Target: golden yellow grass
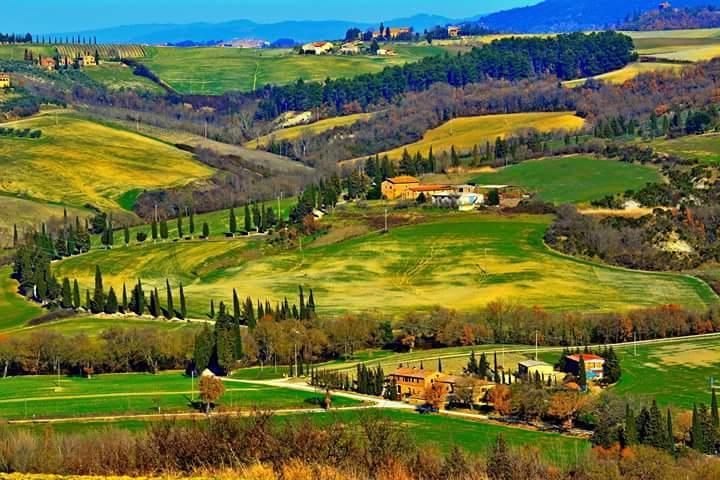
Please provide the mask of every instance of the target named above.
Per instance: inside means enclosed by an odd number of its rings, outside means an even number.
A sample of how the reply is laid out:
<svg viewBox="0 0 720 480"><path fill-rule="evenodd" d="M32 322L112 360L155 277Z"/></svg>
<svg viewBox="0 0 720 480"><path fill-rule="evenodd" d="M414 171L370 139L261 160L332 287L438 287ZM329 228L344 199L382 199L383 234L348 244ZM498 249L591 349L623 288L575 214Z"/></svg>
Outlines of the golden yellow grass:
<svg viewBox="0 0 720 480"><path fill-rule="evenodd" d="M42 130L42 139L11 138L0 141L0 191L27 196L36 199L81 207L89 203L102 209L119 209L118 198L127 191L137 189L148 189L178 185L211 175L214 171L193 159L191 155L172 146L131 132L106 126L69 115L45 115L2 125L8 127L37 129Z"/></svg>
<svg viewBox="0 0 720 480"><path fill-rule="evenodd" d="M655 354L662 359L662 363L665 367L672 366L703 367L716 363L720 363L720 345L707 345L697 346L686 344L669 345L658 348Z"/></svg>
<svg viewBox="0 0 720 480"><path fill-rule="evenodd" d="M633 79L643 73L664 71L679 72L683 66L682 64L676 64L657 62L635 62L628 65L624 68L593 77L595 79L617 84L620 84ZM586 82L588 78L584 78L563 82L563 86L574 87L582 85Z"/></svg>
<svg viewBox="0 0 720 480"><path fill-rule="evenodd" d="M431 147L436 156L449 151L453 145L460 152L470 151L474 145L483 146L487 141L494 142L497 137L505 138L520 130L533 129L544 132L560 129L576 130L584 127L584 120L571 112L536 112L456 118L435 129L428 131L421 141L386 152L390 159L396 160L401 158L405 149L413 156L419 151L423 156L427 156Z"/></svg>
<svg viewBox="0 0 720 480"><path fill-rule="evenodd" d="M319 134L337 127L352 125L359 121L366 121L374 115L370 113L362 113L351 115L331 118L319 121L311 124L298 126L277 130L269 134L248 142L244 145L246 148L257 149L266 146L273 141L279 142L285 140L292 140L300 137L304 134Z"/></svg>

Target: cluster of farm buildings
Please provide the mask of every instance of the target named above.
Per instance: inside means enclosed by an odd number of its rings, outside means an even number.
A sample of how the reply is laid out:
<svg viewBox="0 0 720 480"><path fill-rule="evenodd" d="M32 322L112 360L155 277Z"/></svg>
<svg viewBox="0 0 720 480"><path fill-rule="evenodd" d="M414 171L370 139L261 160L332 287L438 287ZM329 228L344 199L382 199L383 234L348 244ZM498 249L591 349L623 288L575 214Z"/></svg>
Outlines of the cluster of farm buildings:
<svg viewBox="0 0 720 480"><path fill-rule="evenodd" d="M577 383L568 380L575 380L580 373L581 367L581 357L585 364L587 381L598 382L603 379L604 358L593 354L576 354L565 356L565 367L563 371L558 371L550 364L535 360L527 360L519 363L516 375L517 380L533 381L538 380L544 383L551 382L558 384L564 383L569 389L579 389ZM438 388L442 395L443 401L448 401L457 391L462 377L454 375L448 375L438 370L406 367L401 366L387 376L397 390L397 394L399 398L407 401L424 400L427 390L431 388ZM476 403L482 402L489 391L495 387L496 383L488 381L480 381L474 393Z"/></svg>
<svg viewBox="0 0 720 480"><path fill-rule="evenodd" d="M0 73L0 89L4 89L12 87L11 86L11 79L9 74L5 73Z"/></svg>
<svg viewBox="0 0 720 480"><path fill-rule="evenodd" d="M444 184L422 184L417 178L410 176L399 176L390 178L382 182L381 189L383 197L389 200L398 200L415 201L421 198L437 207L457 209L463 211L469 211L481 206L489 204L490 192L495 192L498 200L492 204L509 207L517 206L523 198L527 197L523 191L510 185L482 185L460 184L456 185Z"/></svg>

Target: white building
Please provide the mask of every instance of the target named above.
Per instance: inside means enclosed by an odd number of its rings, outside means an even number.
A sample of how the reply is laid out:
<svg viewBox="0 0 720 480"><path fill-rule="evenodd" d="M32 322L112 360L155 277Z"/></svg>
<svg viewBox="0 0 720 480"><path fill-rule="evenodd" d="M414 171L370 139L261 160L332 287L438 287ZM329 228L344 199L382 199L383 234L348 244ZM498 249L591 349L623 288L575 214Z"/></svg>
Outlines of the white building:
<svg viewBox="0 0 720 480"><path fill-rule="evenodd" d="M484 204L485 198L483 194L470 192L463 192L448 191L446 192L437 193L432 195L432 203L435 207L457 209L461 211L470 211Z"/></svg>
<svg viewBox="0 0 720 480"><path fill-rule="evenodd" d="M314 42L303 45L302 50L303 54L321 55L328 54L332 52L335 46L330 42L326 42L322 41L320 42Z"/></svg>

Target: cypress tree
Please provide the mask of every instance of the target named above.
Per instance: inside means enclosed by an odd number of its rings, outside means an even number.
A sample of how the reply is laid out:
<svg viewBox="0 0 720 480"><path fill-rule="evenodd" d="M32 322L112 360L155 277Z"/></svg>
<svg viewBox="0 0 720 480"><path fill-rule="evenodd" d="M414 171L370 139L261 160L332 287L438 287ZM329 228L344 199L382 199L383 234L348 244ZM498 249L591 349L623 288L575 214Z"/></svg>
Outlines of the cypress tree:
<svg viewBox="0 0 720 480"><path fill-rule="evenodd" d="M186 319L187 317L186 299L185 298L184 289L182 283L181 283L179 287L180 305L180 318L182 319Z"/></svg>
<svg viewBox="0 0 720 480"><path fill-rule="evenodd" d="M252 227L250 209L248 204L246 204L244 208L244 221L245 231L249 233Z"/></svg>
<svg viewBox="0 0 720 480"><path fill-rule="evenodd" d="M190 211L189 218L189 232L192 238L194 236L195 230L194 213L194 209L193 207Z"/></svg>
<svg viewBox="0 0 720 480"><path fill-rule="evenodd" d="M160 235L161 239L166 240L169 238L169 233L168 229L167 220L163 219L160 223Z"/></svg>
<svg viewBox="0 0 720 480"><path fill-rule="evenodd" d="M210 330L208 324L205 324L202 330L198 334L195 339L194 357L195 369L200 373L210 366L210 362L215 348L214 335Z"/></svg>
<svg viewBox="0 0 720 480"><path fill-rule="evenodd" d="M236 323L239 323L241 320L241 311L240 302L237 294L236 289L233 289L233 317Z"/></svg>
<svg viewBox="0 0 720 480"><path fill-rule="evenodd" d="M85 309L88 311L92 311L92 303L90 295L89 289L86 289L86 304Z"/></svg>
<svg viewBox="0 0 720 480"><path fill-rule="evenodd" d="M122 297L122 312L125 314L129 313L128 312L128 300L126 286L124 282L123 284Z"/></svg>
<svg viewBox="0 0 720 480"><path fill-rule="evenodd" d="M220 368L227 374L231 371L235 364L236 342L236 338L233 332L233 321L226 313L224 304L221 302L219 308L218 316L215 325L215 339L217 363Z"/></svg>
<svg viewBox="0 0 720 480"><path fill-rule="evenodd" d="M474 350L472 350L469 359L468 364L466 368L467 372L471 374L472 375L477 375L478 373L478 365Z"/></svg>
<svg viewBox="0 0 720 480"><path fill-rule="evenodd" d="M158 238L158 226L157 221L154 217L151 224L151 235L154 243Z"/></svg>
<svg viewBox="0 0 720 480"><path fill-rule="evenodd" d="M235 360L241 360L244 355L243 345L241 331L239 321L233 322L233 327L235 351Z"/></svg>
<svg viewBox="0 0 720 480"><path fill-rule="evenodd" d="M253 307L253 302L249 296L246 301L244 312L245 320L247 325L250 330L254 330L257 324L255 315Z"/></svg>
<svg viewBox="0 0 720 480"><path fill-rule="evenodd" d="M215 313L214 300L211 299L210 304L210 310L209 317L212 319L216 318L215 317Z"/></svg>
<svg viewBox="0 0 720 480"><path fill-rule="evenodd" d="M702 452L704 449L704 436L702 428L702 424L701 420L699 416L699 412L696 403L693 406L692 420L691 435L691 440L690 444L691 448Z"/></svg>
<svg viewBox="0 0 720 480"><path fill-rule="evenodd" d="M498 367L497 358L497 353L495 350L494 355L494 378L493 378L495 383L500 383L501 380Z"/></svg>
<svg viewBox="0 0 720 480"><path fill-rule="evenodd" d="M300 305L299 316L301 320L307 319L306 318L306 309L304 297L304 294L302 285L300 285L299 288L299 307Z"/></svg>
<svg viewBox="0 0 720 480"><path fill-rule="evenodd" d="M711 406L711 412L712 422L713 426L716 431L720 428L720 418L718 410L718 404L716 392L715 388L712 389Z"/></svg>
<svg viewBox="0 0 720 480"><path fill-rule="evenodd" d="M16 248L17 248L19 241L17 226L15 223L13 226L13 247Z"/></svg>
<svg viewBox="0 0 720 480"><path fill-rule="evenodd" d="M578 382L579 385L584 392L587 388L587 377L586 368L584 360L584 356L581 355L579 363Z"/></svg>
<svg viewBox="0 0 720 480"><path fill-rule="evenodd" d="M233 208L231 208L229 212L229 233L233 234L234 235L235 234L237 230L237 226L235 213Z"/></svg>
<svg viewBox="0 0 720 480"><path fill-rule="evenodd" d="M314 317L316 308L313 289L311 287L307 305L308 314L312 317Z"/></svg>
<svg viewBox="0 0 720 480"><path fill-rule="evenodd" d="M202 232L204 238L207 239L210 237L210 231L209 226L207 222L204 222L203 225L202 230L203 234Z"/></svg>
<svg viewBox="0 0 720 480"><path fill-rule="evenodd" d="M172 290L168 280L166 278L166 287L167 303L167 307L166 318L171 319L175 317L175 311L173 299Z"/></svg>
<svg viewBox="0 0 720 480"><path fill-rule="evenodd" d="M442 366L442 362L440 358L438 358L438 370L439 372L443 372Z"/></svg>
<svg viewBox="0 0 720 480"><path fill-rule="evenodd" d="M113 287L110 287L106 303L104 307L104 311L109 314L113 314L118 312L118 303L116 295Z"/></svg>
<svg viewBox="0 0 720 480"><path fill-rule="evenodd" d="M99 313L103 311L105 304L105 297L103 288L103 284L102 275L99 265L96 265L95 278L95 287L93 295L93 301L91 304L91 309L92 313Z"/></svg>
<svg viewBox="0 0 720 480"><path fill-rule="evenodd" d="M73 307L76 309L82 308L81 307L80 293L78 281L75 279L73 285Z"/></svg>
<svg viewBox="0 0 720 480"><path fill-rule="evenodd" d="M73 307L72 292L69 280L67 277L63 279L62 288L62 302L61 300L62 307L68 309Z"/></svg>
<svg viewBox="0 0 720 480"><path fill-rule="evenodd" d="M626 406L625 423L623 433L623 442L624 446L630 446L638 444L638 434L637 421L632 410L629 404Z"/></svg>
<svg viewBox="0 0 720 480"><path fill-rule="evenodd" d="M481 378L485 379L488 377L489 365L485 352L482 352L480 358L477 369L477 375Z"/></svg>
<svg viewBox="0 0 720 480"><path fill-rule="evenodd" d="M181 239L184 237L183 224L183 218L182 211L180 211L177 218L177 222L178 238Z"/></svg>
<svg viewBox="0 0 720 480"><path fill-rule="evenodd" d="M126 225L123 230L124 236L124 242L126 247L129 245L130 241L130 231L128 227Z"/></svg>

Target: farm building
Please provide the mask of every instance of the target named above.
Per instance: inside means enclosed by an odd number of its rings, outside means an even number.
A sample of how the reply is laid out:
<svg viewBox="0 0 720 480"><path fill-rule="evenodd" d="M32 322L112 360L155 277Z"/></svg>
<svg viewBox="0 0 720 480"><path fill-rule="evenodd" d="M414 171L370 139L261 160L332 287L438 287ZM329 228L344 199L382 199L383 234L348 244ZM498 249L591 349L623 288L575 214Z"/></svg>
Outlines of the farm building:
<svg viewBox="0 0 720 480"><path fill-rule="evenodd" d="M4 73L0 73L0 89L10 88L11 86L11 80L9 74Z"/></svg>
<svg viewBox="0 0 720 480"><path fill-rule="evenodd" d="M41 57L39 62L39 66L49 71L53 70L57 67L57 63L55 59L51 57Z"/></svg>
<svg viewBox="0 0 720 480"><path fill-rule="evenodd" d="M538 374L542 381L547 381L548 378L559 381L564 374L564 373L555 371L553 366L544 362L533 360L526 360L518 364L518 375L520 378L533 380Z"/></svg>
<svg viewBox="0 0 720 480"><path fill-rule="evenodd" d="M96 58L92 55L81 55L78 59L78 65L81 67L87 67L96 66L97 62Z"/></svg>
<svg viewBox="0 0 720 480"><path fill-rule="evenodd" d="M420 182L417 178L409 176L399 176L397 177L389 178L381 183L381 190L382 194L386 199L391 200L403 198L407 191L411 188L420 186Z"/></svg>
<svg viewBox="0 0 720 480"><path fill-rule="evenodd" d="M390 49L380 48L382 49L378 49L376 54L379 56L396 56L397 54L396 52Z"/></svg>
<svg viewBox="0 0 720 480"><path fill-rule="evenodd" d="M565 371L576 376L579 374L580 368L580 358L584 360L587 379L598 381L603 379L603 368L605 361L605 359L597 355L591 354L578 354L566 356Z"/></svg>
<svg viewBox="0 0 720 480"><path fill-rule="evenodd" d="M436 384L442 387L443 397L453 394L458 381L458 377L447 375L435 370L427 370L416 368L404 368L400 367L387 377L395 381L398 395L404 399L424 399L426 390L430 387Z"/></svg>
<svg viewBox="0 0 720 480"><path fill-rule="evenodd" d="M320 41L322 42L314 42L303 45L302 49L302 53L308 55L323 55L331 53L334 49L334 45L330 42Z"/></svg>
<svg viewBox="0 0 720 480"><path fill-rule="evenodd" d="M390 34L390 39L394 39L400 36L400 35L412 33L412 28L408 27L390 27L381 32L379 31L374 31L372 34L373 39L383 37L383 38L387 37L388 29Z"/></svg>
<svg viewBox="0 0 720 480"><path fill-rule="evenodd" d="M425 184L411 187L403 194L402 198L406 200L415 200L419 197L421 193L429 200L433 195L442 193L446 191L452 187L445 185L437 185Z"/></svg>
<svg viewBox="0 0 720 480"><path fill-rule="evenodd" d="M342 45L340 52L343 55L357 55L361 53L361 46L360 44L352 43L347 43Z"/></svg>
<svg viewBox="0 0 720 480"><path fill-rule="evenodd" d="M455 209L462 211L470 211L484 204L485 198L483 194L473 193L464 193L453 191L446 191L432 194L432 204L437 207Z"/></svg>
<svg viewBox="0 0 720 480"><path fill-rule="evenodd" d="M460 35L461 29L460 27L456 26L448 26L447 30L449 37L454 38L458 37Z"/></svg>

